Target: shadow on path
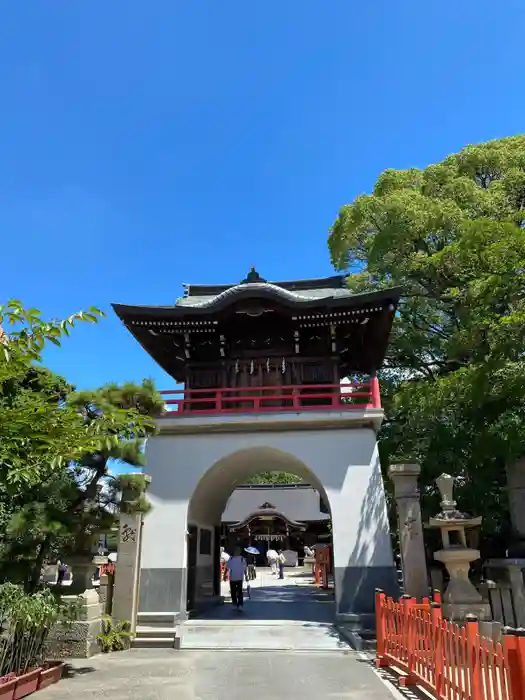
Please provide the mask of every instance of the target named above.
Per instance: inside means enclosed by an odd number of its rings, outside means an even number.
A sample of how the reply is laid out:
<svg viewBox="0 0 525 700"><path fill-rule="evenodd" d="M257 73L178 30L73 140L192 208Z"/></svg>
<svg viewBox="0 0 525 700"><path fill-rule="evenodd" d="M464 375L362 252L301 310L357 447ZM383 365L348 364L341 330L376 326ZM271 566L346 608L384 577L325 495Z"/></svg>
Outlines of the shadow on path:
<svg viewBox="0 0 525 700"><path fill-rule="evenodd" d="M335 603L333 590L323 590L311 583L311 576L302 572L294 573L282 580L277 579L267 572L258 572L258 578L250 583L250 595L245 594L244 611L240 612L232 607L229 592L228 584L223 584L222 592L225 598L225 604L210 609L195 618L195 621L217 621L246 620L263 622L280 621L310 622L314 623L329 624L335 622Z"/></svg>

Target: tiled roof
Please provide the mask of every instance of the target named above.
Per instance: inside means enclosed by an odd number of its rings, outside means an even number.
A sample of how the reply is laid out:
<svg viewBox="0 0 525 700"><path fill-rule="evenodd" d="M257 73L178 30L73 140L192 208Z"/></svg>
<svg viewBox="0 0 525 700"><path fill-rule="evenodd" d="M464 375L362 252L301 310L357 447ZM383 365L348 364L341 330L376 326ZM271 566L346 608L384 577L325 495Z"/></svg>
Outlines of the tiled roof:
<svg viewBox="0 0 525 700"><path fill-rule="evenodd" d="M342 288L322 289L311 288L298 291L290 291L276 284L270 283L249 283L241 285L236 285L228 288L216 295L196 295L186 296L177 301L177 306L194 307L205 307L213 304L223 298L234 295L240 292L247 295L263 291L270 291L296 302L351 297L352 293L347 289Z"/></svg>
<svg viewBox="0 0 525 700"><path fill-rule="evenodd" d="M280 512L290 520L305 523L331 519L328 514L321 511L321 501L320 494L313 488L309 486L296 486L292 487L268 486L254 486L237 488L232 494L228 502L222 517L222 522L235 523L241 522L257 511ZM268 508L270 504L272 508Z"/></svg>

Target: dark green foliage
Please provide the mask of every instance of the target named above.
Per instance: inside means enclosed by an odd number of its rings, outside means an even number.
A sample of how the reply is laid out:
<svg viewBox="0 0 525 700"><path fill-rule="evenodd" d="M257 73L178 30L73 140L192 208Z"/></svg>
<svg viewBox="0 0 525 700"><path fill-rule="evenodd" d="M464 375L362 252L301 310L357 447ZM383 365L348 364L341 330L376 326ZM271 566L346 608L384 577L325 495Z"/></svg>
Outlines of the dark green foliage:
<svg viewBox="0 0 525 700"><path fill-rule="evenodd" d="M6 501L0 502L4 517L6 537L0 545L0 576L23 582L32 591L37 586L41 568L45 560L91 552L99 533L109 530L114 522L122 488L126 486L128 493L126 508L145 511L148 507L144 495L144 477L114 477L109 474L109 466L113 461L139 468L143 463L143 439L154 432L154 424L139 411L145 411L153 415L161 410L162 404L151 382L146 381L141 385L125 385L121 394L115 385L91 392L70 392L64 401L82 416L87 430L100 437L99 450L86 453L65 467L52 473L46 480L21 490Z"/></svg>
<svg viewBox="0 0 525 700"><path fill-rule="evenodd" d="M146 490L149 482L147 476L139 473L135 474L131 473L118 476L113 479L113 487L115 492L121 494L120 501L120 512L127 513L145 513L149 511L151 506L145 495Z"/></svg>
<svg viewBox="0 0 525 700"><path fill-rule="evenodd" d="M119 651L123 651L129 648L132 635L130 622L124 621L115 622L108 615L102 619L102 634L98 635L97 638L102 653L107 653Z"/></svg>
<svg viewBox="0 0 525 700"><path fill-rule="evenodd" d="M0 586L0 625L2 632L0 639L0 678L9 674L17 676L24 674L42 664L44 660L44 646L51 627L60 618L62 605L48 589L29 595L23 591L21 586L5 583Z"/></svg>
<svg viewBox="0 0 525 700"><path fill-rule="evenodd" d="M461 507L484 517L484 532L503 535L508 522L505 492L505 466L525 452L525 363L523 357L525 336L525 135L472 146L422 171L386 171L378 180L372 195L363 195L342 209L330 233L329 244L333 262L340 269L360 270L349 276L350 288L357 290L401 285L404 291L384 371L381 377L382 396L387 416L381 435L382 464L392 461L419 460L422 465L422 481L426 516L437 509L433 480L445 470L459 477L458 492Z"/></svg>
<svg viewBox="0 0 525 700"><path fill-rule="evenodd" d="M302 479L293 474L284 472L271 471L267 472L261 472L245 482L248 484L259 484L263 485L266 484L270 485L275 484L288 484L301 483Z"/></svg>
<svg viewBox="0 0 525 700"><path fill-rule="evenodd" d="M107 385L95 391L76 391L63 380L35 363L46 341L57 343L61 334L67 334L76 320L95 321L94 313L76 315L63 322L49 323L42 321L37 310L24 310L19 302L11 302L7 307L0 307L0 321L18 323L22 328L0 337L0 370L0 532L0 579L20 582L31 592L38 586L42 565L49 559L90 552L98 534L110 528L113 523L122 487L121 482L108 473L112 461L138 468L143 465L143 442L155 429L151 417L162 411L163 403L152 382L146 379L142 384ZM147 508L143 495L136 486L128 507L143 510Z"/></svg>

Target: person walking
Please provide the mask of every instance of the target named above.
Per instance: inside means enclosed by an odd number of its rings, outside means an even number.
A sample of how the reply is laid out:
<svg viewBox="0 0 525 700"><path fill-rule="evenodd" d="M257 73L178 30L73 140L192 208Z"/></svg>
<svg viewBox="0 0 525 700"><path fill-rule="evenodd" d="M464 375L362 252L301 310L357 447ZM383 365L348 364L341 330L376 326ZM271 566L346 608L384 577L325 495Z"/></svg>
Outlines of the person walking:
<svg viewBox="0 0 525 700"><path fill-rule="evenodd" d="M224 547L220 547L220 554L221 576L221 581L227 581L227 576L228 572L227 567L227 563L230 559L230 555L226 552Z"/></svg>
<svg viewBox="0 0 525 700"><path fill-rule="evenodd" d="M231 598L232 600L232 604L240 611L243 607L243 582L246 576L247 563L245 559L242 555L242 551L240 547L236 545L232 558L231 556L226 564L229 574Z"/></svg>
<svg viewBox="0 0 525 700"><path fill-rule="evenodd" d="M272 574L277 574L277 564L278 556L277 551L272 549L268 549L267 554L267 562Z"/></svg>
<svg viewBox="0 0 525 700"><path fill-rule="evenodd" d="M284 579L284 565L286 561L286 559L284 555L282 550L279 550L278 555L278 559L277 559L279 575L278 578L280 579Z"/></svg>

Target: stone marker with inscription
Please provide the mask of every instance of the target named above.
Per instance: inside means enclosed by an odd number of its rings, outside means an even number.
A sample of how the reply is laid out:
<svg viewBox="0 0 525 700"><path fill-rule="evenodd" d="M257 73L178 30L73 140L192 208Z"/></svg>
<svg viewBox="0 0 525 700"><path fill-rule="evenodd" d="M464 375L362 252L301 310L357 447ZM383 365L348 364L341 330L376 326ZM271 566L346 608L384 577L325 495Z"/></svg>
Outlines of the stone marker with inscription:
<svg viewBox="0 0 525 700"><path fill-rule="evenodd" d="M130 622L132 632L136 626L139 581L140 571L140 551L143 517L141 513L125 514L121 513L119 519L119 531L118 554L116 566L113 602L112 617L117 620Z"/></svg>

